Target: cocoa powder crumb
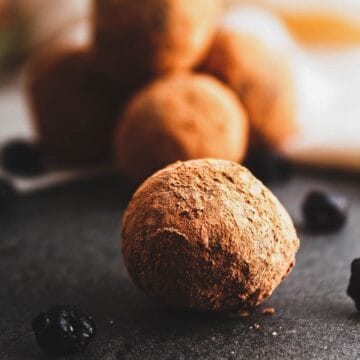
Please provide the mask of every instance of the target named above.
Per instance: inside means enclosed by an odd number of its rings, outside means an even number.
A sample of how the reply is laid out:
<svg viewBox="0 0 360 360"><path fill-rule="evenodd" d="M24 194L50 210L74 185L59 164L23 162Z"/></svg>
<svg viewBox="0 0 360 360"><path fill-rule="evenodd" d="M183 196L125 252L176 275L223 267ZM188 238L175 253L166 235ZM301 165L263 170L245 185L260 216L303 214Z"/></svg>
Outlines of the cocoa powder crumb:
<svg viewBox="0 0 360 360"><path fill-rule="evenodd" d="M241 317L249 317L251 315L250 311L246 310L241 310L236 313Z"/></svg>
<svg viewBox="0 0 360 360"><path fill-rule="evenodd" d="M262 311L263 314L266 315L274 315L275 313L275 308L271 307L267 308L264 308Z"/></svg>

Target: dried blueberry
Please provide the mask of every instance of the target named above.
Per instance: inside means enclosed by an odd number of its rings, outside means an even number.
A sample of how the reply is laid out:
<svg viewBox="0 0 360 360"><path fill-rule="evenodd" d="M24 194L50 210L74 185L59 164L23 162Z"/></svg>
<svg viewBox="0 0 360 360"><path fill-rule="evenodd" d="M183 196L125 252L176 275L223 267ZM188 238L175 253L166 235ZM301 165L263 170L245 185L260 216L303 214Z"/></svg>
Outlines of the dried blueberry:
<svg viewBox="0 0 360 360"><path fill-rule="evenodd" d="M95 335L95 324L92 318L73 306L56 306L45 312L41 312L32 322L32 326L38 343L43 350L52 355L67 355L82 351L91 341Z"/></svg>
<svg viewBox="0 0 360 360"><path fill-rule="evenodd" d="M250 150L248 155L244 164L254 175L266 184L271 184L277 182L283 182L289 180L291 176L293 168L290 162L283 156L275 150L263 145L260 145Z"/></svg>
<svg viewBox="0 0 360 360"><path fill-rule="evenodd" d="M14 188L10 182L4 179L0 179L0 208L5 207L12 204L16 196L16 192Z"/></svg>
<svg viewBox="0 0 360 360"><path fill-rule="evenodd" d="M22 176L33 176L41 174L43 171L43 165L42 156L40 148L37 144L21 140L14 140L4 145L4 146L1 152L1 165L8 171L15 175Z"/></svg>
<svg viewBox="0 0 360 360"><path fill-rule="evenodd" d="M349 285L347 291L347 293L354 301L357 309L360 311L360 259L358 258L359 259L354 259L351 265L351 275Z"/></svg>
<svg viewBox="0 0 360 360"><path fill-rule="evenodd" d="M310 231L320 233L329 233L338 231L346 224L349 208L349 204L346 198L339 195L329 194L322 191L311 191L306 197L302 208L304 219L307 227Z"/></svg>

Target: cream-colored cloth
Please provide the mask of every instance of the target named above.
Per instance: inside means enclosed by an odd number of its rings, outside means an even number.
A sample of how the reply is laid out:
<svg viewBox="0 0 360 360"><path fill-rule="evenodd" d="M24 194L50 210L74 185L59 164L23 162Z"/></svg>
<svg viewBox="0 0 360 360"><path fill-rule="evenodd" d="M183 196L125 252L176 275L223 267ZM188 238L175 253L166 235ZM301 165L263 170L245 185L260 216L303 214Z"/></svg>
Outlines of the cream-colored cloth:
<svg viewBox="0 0 360 360"><path fill-rule="evenodd" d="M360 21L360 2L357 0L310 0L306 1L292 0L224 0L229 8L235 5L256 5L265 8L282 12L284 11L297 13L313 13L330 14L340 16L350 17L356 20Z"/></svg>
<svg viewBox="0 0 360 360"><path fill-rule="evenodd" d="M30 47L36 47L48 44L51 41L62 33L64 29L71 28L75 25L91 16L91 0L10 0L15 3L19 16L26 18L30 27L28 33L29 39L28 39Z"/></svg>
<svg viewBox="0 0 360 360"><path fill-rule="evenodd" d="M272 11L282 18L282 19L297 38L301 41L308 44L324 44L341 46L355 44L360 44L360 0L311 0L307 1L289 0L226 0L227 8L232 7L235 5L246 5L259 6L265 9Z"/></svg>
<svg viewBox="0 0 360 360"><path fill-rule="evenodd" d="M291 66L296 88L296 120L299 130L298 134L284 146L283 151L296 162L319 166L324 166L360 170L360 45L343 48L303 48L297 43L279 18L266 10L254 7L232 7L225 16L222 26L231 27L237 31L257 37L261 41L265 43L275 52L285 53Z"/></svg>

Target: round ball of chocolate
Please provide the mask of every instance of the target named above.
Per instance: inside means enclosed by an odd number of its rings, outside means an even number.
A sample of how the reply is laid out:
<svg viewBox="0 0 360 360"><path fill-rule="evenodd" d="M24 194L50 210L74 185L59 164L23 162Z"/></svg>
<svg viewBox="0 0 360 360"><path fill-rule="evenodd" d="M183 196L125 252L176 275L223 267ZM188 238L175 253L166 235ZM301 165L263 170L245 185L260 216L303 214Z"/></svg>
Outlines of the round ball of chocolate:
<svg viewBox="0 0 360 360"><path fill-rule="evenodd" d="M85 165L105 162L111 159L111 148L113 132L116 124L122 97L119 93L115 85L96 69L93 60L86 47L80 46L59 46L43 52L34 58L29 66L26 86L30 106L32 111L34 127L37 132L46 157L53 163L66 166Z"/></svg>
<svg viewBox="0 0 360 360"><path fill-rule="evenodd" d="M95 50L96 56L103 69L124 84L132 87L157 74L191 67L199 63L210 45L222 8L222 0L144 0L140 1L130 0L95 0L95 35Z"/></svg>
<svg viewBox="0 0 360 360"><path fill-rule="evenodd" d="M116 159L119 170L133 183L140 183L157 170L178 160L188 160L207 157L220 158L236 161L241 161L245 155L248 142L248 120L241 104L233 91L211 76L187 73L174 75L159 79L143 90L131 101L120 120L116 133L115 142Z"/></svg>
<svg viewBox="0 0 360 360"><path fill-rule="evenodd" d="M142 184L133 197L124 215L122 235L122 252L128 272L134 281L145 293L165 304L205 311L234 311L254 307L267 298L287 275L294 265L299 243L292 221L286 211L273 194L244 167L229 161L206 159L176 163L156 173Z"/></svg>
<svg viewBox="0 0 360 360"><path fill-rule="evenodd" d="M251 126L254 135L272 146L281 146L295 131L296 93L290 66L285 57L268 47L256 37L231 29L222 28L218 31L210 51L203 65L203 70L207 71L226 83L238 94L248 112Z"/></svg>

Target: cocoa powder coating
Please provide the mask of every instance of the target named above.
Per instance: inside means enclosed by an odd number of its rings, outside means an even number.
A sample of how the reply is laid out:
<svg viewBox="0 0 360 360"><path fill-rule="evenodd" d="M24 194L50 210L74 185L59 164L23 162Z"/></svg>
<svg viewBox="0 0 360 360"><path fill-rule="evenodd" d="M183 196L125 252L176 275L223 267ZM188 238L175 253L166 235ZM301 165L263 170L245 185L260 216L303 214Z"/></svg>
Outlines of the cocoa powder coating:
<svg viewBox="0 0 360 360"><path fill-rule="evenodd" d="M112 138L118 115L124 96L120 94L116 86L95 67L87 46L61 46L44 51L33 59L28 70L26 88L31 109L33 124L46 155L50 162L63 166L84 165L109 162L112 156L111 151Z"/></svg>
<svg viewBox="0 0 360 360"><path fill-rule="evenodd" d="M295 264L295 255L299 246L297 235L289 215L273 194L244 167L229 161L208 159L176 163L158 172L151 177L138 189L130 203L123 218L122 251L127 269L134 282L147 294L165 304L205 311L233 311L250 308L259 304L270 295Z"/></svg>
<svg viewBox="0 0 360 360"><path fill-rule="evenodd" d="M273 146L279 146L291 137L296 130L295 121L295 115L296 107L294 82L289 65L285 57L278 53L273 51L254 37L229 29L220 29L215 38L209 53L201 69L212 74L230 86L239 96L248 112L253 134Z"/></svg>
<svg viewBox="0 0 360 360"><path fill-rule="evenodd" d="M216 29L216 25L222 10L222 0L144 0L140 1L130 0L94 0L94 6L95 22L94 37L96 57L103 70L127 86L133 88L157 75L190 68L199 63L208 49Z"/></svg>
<svg viewBox="0 0 360 360"><path fill-rule="evenodd" d="M133 98L120 119L115 135L115 150L116 164L123 175L133 183L139 184L156 171L176 161L210 157L230 160L238 162L244 158L248 143L248 120L244 109L236 95L232 90L211 76L191 73L180 73L158 79L151 84Z"/></svg>

